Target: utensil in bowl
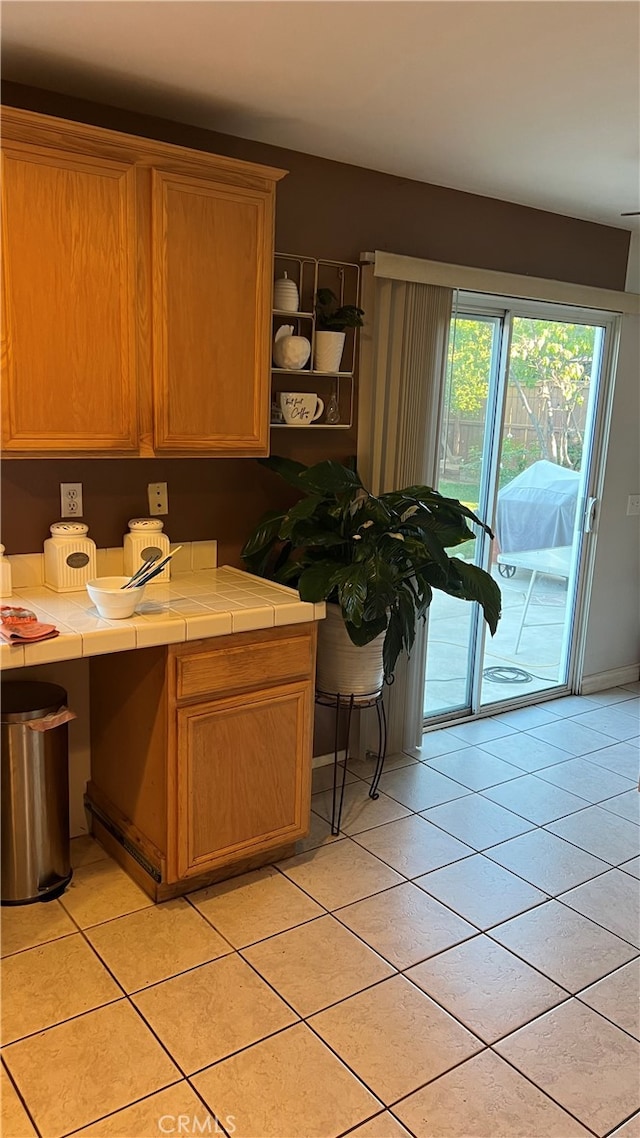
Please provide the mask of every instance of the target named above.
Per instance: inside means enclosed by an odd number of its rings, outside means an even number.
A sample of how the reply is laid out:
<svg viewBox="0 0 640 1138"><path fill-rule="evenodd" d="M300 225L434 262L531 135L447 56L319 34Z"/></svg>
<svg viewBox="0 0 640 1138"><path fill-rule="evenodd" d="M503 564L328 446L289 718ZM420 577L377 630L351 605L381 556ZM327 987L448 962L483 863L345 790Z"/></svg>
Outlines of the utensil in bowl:
<svg viewBox="0 0 640 1138"><path fill-rule="evenodd" d="M141 573L134 585L127 583L124 587L128 592L131 587L136 588L139 584L145 585L153 578L159 574L170 560L183 546L177 546L165 557L161 560L146 563L145 572Z"/></svg>
<svg viewBox="0 0 640 1138"><path fill-rule="evenodd" d="M86 583L87 591L100 616L107 619L122 619L132 616L144 593L145 584L135 585L123 591L123 586L128 582L129 578L122 576L111 577L98 577Z"/></svg>
<svg viewBox="0 0 640 1138"><path fill-rule="evenodd" d="M120 587L123 589L127 589L133 586L138 580L142 578L153 565L157 563L162 554L158 553L142 563L132 576L128 579L126 579L124 584Z"/></svg>

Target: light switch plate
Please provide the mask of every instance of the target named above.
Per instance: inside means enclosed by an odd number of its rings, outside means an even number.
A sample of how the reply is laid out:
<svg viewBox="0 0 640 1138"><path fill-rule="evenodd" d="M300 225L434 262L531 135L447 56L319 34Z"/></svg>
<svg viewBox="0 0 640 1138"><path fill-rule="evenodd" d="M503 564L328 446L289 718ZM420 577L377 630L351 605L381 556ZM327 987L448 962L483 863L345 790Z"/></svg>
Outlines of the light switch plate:
<svg viewBox="0 0 640 1138"><path fill-rule="evenodd" d="M635 516L640 515L640 494L635 495L629 495L627 503L627 511L626 509L627 516Z"/></svg>

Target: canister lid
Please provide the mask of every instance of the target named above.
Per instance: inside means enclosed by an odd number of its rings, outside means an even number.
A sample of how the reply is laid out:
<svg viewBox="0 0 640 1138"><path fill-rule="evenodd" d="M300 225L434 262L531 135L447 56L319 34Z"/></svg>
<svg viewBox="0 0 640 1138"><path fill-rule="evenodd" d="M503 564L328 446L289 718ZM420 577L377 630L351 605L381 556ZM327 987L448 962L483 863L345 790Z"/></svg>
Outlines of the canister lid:
<svg viewBox="0 0 640 1138"><path fill-rule="evenodd" d="M57 711L67 703L67 693L63 687L50 683L34 681L5 682L2 687L2 703L1 718L3 723L12 723L42 717Z"/></svg>
<svg viewBox="0 0 640 1138"><path fill-rule="evenodd" d="M80 522L59 521L50 525L50 532L52 536L64 537L75 536L83 536L87 534L89 528L87 524Z"/></svg>
<svg viewBox="0 0 640 1138"><path fill-rule="evenodd" d="M159 518L138 518L132 519L128 522L130 532L162 532L164 523Z"/></svg>

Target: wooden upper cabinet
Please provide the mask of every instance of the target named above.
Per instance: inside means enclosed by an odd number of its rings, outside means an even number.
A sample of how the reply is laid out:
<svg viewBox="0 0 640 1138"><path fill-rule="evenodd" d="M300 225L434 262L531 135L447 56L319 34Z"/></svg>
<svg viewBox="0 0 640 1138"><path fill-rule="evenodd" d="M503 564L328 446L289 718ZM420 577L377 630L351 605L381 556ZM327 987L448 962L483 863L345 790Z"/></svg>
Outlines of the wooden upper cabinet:
<svg viewBox="0 0 640 1138"><path fill-rule="evenodd" d="M31 451L67 453L99 451L136 452L137 444L135 252L136 232L134 164L5 141L3 158L4 340L3 444L6 452Z"/></svg>
<svg viewBox="0 0 640 1138"><path fill-rule="evenodd" d="M273 188L259 190L153 169L152 174L152 244L154 423L155 450L209 454L261 455L268 454L269 386L273 228Z"/></svg>
<svg viewBox="0 0 640 1138"><path fill-rule="evenodd" d="M258 456L268 453L272 270L276 184L284 171L15 109L3 108L3 163L2 222L4 255L3 434L5 451L16 455L137 454Z"/></svg>

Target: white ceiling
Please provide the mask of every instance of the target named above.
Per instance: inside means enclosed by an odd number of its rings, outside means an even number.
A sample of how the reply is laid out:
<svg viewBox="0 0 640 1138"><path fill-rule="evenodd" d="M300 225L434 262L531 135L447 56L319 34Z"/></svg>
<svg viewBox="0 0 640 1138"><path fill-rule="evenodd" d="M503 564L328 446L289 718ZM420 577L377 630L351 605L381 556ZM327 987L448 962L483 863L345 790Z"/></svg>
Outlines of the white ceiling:
<svg viewBox="0 0 640 1138"><path fill-rule="evenodd" d="M391 0L236 0L229 2L202 0L5 0L2 6L3 77L391 173L632 229L634 220L619 217L623 210L640 210L640 3L614 0L449 0L442 2Z"/></svg>

